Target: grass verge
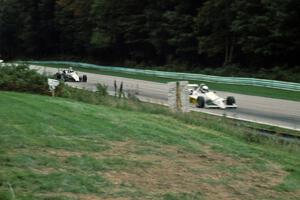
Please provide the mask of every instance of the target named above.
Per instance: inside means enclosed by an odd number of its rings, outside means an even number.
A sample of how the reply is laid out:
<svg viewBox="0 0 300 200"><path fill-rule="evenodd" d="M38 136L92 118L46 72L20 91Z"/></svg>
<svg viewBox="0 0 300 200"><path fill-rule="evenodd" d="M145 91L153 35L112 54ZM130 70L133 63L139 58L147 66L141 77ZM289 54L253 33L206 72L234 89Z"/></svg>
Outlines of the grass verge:
<svg viewBox="0 0 300 200"><path fill-rule="evenodd" d="M74 100L8 92L0 92L0 199L75 199L160 199L164 200L183 199L189 200L196 199L298 199L300 192L300 148L296 145L281 145L262 138L253 139L246 136L247 129L242 125L234 126L226 119L220 118L212 120L204 115L191 114L181 115L174 113L170 116L164 115L169 113L161 107L119 100L106 105L94 105L78 102ZM148 105L148 111L143 108Z"/></svg>
<svg viewBox="0 0 300 200"><path fill-rule="evenodd" d="M299 92L269 88L253 86L238 85L230 84L224 84L208 82L204 82L190 81L190 83L199 83L197 84L203 83L208 84L210 88L214 90L230 92L249 95L267 97L272 98L283 99L287 100L300 101L300 92ZM118 72L106 70L87 68L81 67L77 65L73 65L73 69L80 71L101 74L106 75L123 77L135 79L145 80L158 82L162 82L164 83L174 81L179 81L176 79L165 78L142 75L131 74L123 72ZM69 67L70 65L55 64L35 63L33 64L44 66L59 68ZM25 62L29 64L31 62Z"/></svg>

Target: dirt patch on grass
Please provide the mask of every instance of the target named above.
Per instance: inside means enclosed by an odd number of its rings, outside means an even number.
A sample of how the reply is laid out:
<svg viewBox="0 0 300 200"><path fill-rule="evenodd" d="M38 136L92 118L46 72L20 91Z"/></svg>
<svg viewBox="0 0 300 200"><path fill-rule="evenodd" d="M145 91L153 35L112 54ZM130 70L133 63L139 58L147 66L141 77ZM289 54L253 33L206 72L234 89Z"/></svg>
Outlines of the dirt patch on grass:
<svg viewBox="0 0 300 200"><path fill-rule="evenodd" d="M37 196L49 198L61 197L65 197L76 200L130 200L130 198L120 197L103 197L102 195L90 194L80 194L68 192L64 192L60 193L44 193L37 195Z"/></svg>
<svg viewBox="0 0 300 200"><path fill-rule="evenodd" d="M122 185L133 185L141 190L151 193L191 193L197 191L201 192L205 196L211 199L239 199L243 197L253 198L258 197L275 197L279 194L272 188L281 183L287 174L279 167L273 164L269 166L268 171L258 171L252 170L247 167L248 164L256 161L247 159L237 159L227 155L216 152L207 147L203 148L203 152L198 154L187 152L174 146L162 146L160 150L173 156L168 157L161 155L142 155L132 154L130 149L127 148L129 144L120 144L117 149L112 148L110 155L125 153L128 158L143 161L150 161L154 165L141 169L137 168L126 171L110 171L103 174L110 181L117 186ZM244 167L245 169L241 172L232 172L226 169ZM223 170L218 167L222 166Z"/></svg>
<svg viewBox="0 0 300 200"><path fill-rule="evenodd" d="M113 142L108 146L112 147L108 150L99 152L79 151L71 151L63 149L45 148L38 151L37 153L45 153L51 156L54 156L60 159L60 160L64 160L69 157L75 156L80 157L84 155L87 155L98 159L105 158L112 156L121 156L129 153L134 150L135 144L131 142L127 141L125 142Z"/></svg>
<svg viewBox="0 0 300 200"><path fill-rule="evenodd" d="M46 152L51 155L59 158L67 158L71 156L81 156L85 153L82 152L70 151L62 149L47 149Z"/></svg>
<svg viewBox="0 0 300 200"><path fill-rule="evenodd" d="M143 161L151 163L148 167L136 167L124 170L106 171L100 171L96 173L103 176L114 185L110 190L117 191L124 186L128 187L132 187L147 194L162 195L168 193L192 193L199 192L209 199L239 199L243 198L254 199L274 198L283 195L274 189L274 186L279 185L288 174L277 165L269 163L267 170L260 169L256 170L251 165L256 162L254 159L244 158L237 158L214 151L209 146L205 145L201 146L199 153L193 153L173 145L154 146L143 144L138 144L132 141L125 141L121 142L111 142L109 150L98 152L77 152L60 149L49 149L43 150L48 154L63 160L71 156L75 156L80 157L84 155L90 156L96 159L119 157L129 160ZM81 195L79 199L90 200L104 199L106 198L90 195ZM38 172L46 174L51 173L52 169L46 168ZM142 148L147 149L146 153L140 154L136 151ZM119 198L110 198L114 200ZM236 171L234 169L242 169Z"/></svg>
<svg viewBox="0 0 300 200"><path fill-rule="evenodd" d="M42 168L33 168L32 170L33 172L38 174L47 175L58 171L61 171L50 167L44 167Z"/></svg>

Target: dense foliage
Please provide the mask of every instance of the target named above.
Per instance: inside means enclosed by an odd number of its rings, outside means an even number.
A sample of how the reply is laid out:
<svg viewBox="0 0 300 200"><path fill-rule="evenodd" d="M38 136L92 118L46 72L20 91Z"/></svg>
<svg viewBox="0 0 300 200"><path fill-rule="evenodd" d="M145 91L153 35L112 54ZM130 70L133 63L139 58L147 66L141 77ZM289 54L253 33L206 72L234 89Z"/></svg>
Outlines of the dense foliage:
<svg viewBox="0 0 300 200"><path fill-rule="evenodd" d="M283 67L288 70L300 64L297 58L300 53L300 28L299 24L300 0L188 0L184 1L180 0L88 0L84 1L76 0L0 0L0 53L4 59L23 58L51 58L56 57L87 60L103 64L134 65L169 65L174 70L180 66L185 70L198 69L206 66L213 67L232 65L254 72L259 68Z"/></svg>
<svg viewBox="0 0 300 200"><path fill-rule="evenodd" d="M24 65L14 66L1 66L0 64L0 90L11 91L28 92L42 94L48 94L49 88L48 89L47 77L44 76L40 74L33 70L30 70L28 66Z"/></svg>

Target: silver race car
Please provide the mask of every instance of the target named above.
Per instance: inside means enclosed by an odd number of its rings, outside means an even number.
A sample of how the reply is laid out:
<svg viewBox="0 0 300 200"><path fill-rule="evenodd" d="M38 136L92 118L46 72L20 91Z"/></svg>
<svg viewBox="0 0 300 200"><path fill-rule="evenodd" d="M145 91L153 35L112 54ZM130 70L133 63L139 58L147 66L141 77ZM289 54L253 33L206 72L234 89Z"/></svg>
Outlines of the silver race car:
<svg viewBox="0 0 300 200"><path fill-rule="evenodd" d="M197 84L189 84L188 86L190 102L200 108L218 108L222 109L231 108L237 108L236 100L233 96L229 96L225 99L220 97L215 93L217 92L210 91L208 87L204 84L199 85Z"/></svg>
<svg viewBox="0 0 300 200"><path fill-rule="evenodd" d="M80 76L70 67L69 69L66 69L58 71L54 76L57 80L67 81L76 82L87 82L87 77L86 75Z"/></svg>

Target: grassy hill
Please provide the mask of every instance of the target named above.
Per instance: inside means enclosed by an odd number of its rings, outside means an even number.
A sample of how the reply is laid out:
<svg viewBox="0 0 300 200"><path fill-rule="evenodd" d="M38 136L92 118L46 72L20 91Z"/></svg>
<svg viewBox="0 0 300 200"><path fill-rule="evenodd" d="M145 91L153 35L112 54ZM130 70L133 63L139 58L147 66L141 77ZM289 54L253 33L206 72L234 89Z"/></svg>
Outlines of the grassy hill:
<svg viewBox="0 0 300 200"><path fill-rule="evenodd" d="M161 114L153 114L110 107L92 105L64 99L18 93L0 92L0 199L21 199L74 200L78 199L89 200L105 199L109 200L146 199L177 200L218 199L299 199L300 191L300 150L298 146L288 146L263 142L250 142L234 133L243 133L244 129L237 127L226 126L226 120L221 119L217 122L194 125L179 119Z"/></svg>

